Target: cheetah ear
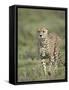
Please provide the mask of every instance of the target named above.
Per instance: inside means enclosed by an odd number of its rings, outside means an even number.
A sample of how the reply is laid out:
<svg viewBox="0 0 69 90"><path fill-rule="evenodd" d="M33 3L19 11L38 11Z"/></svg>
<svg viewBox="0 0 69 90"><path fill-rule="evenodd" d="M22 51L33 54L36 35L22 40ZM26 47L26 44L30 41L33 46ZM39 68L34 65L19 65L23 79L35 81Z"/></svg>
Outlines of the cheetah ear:
<svg viewBox="0 0 69 90"><path fill-rule="evenodd" d="M49 29L45 28L46 34L48 34L48 30Z"/></svg>

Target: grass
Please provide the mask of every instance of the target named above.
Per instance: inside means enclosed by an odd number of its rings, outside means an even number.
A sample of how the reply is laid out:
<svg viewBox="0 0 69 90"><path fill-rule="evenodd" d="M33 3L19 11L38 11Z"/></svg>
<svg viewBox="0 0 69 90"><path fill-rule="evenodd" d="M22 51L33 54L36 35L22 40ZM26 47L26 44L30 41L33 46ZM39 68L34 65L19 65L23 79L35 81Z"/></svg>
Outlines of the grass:
<svg viewBox="0 0 69 90"><path fill-rule="evenodd" d="M64 74L65 70L65 69L63 65L60 65L58 68L57 74L56 72L54 76L53 74L51 78L48 74L46 76L44 75L43 68L39 60L21 60L19 61L19 65L18 68L19 66L18 71L18 81L21 81L19 82L24 81L31 81L44 80L50 80L63 79L65 78L65 72ZM48 67L48 66L47 65L47 67Z"/></svg>
<svg viewBox="0 0 69 90"><path fill-rule="evenodd" d="M64 11L56 10L58 11L54 10L44 10L26 9L19 8L18 11L18 80L19 82L24 81L28 81L43 80L49 80L54 79L52 80L60 79L64 79L65 77L65 68L64 64L62 66L62 63L66 63L65 62L65 56L64 58L65 54L65 13ZM60 50L61 54L64 54L61 57L61 62L59 62L58 67L57 73L56 73L50 77L48 76L50 75L46 75L45 77L40 61L38 55L37 36L37 32L38 28L42 25L44 25L48 28L49 32L54 32L58 34L62 40L62 45ZM48 66L47 67L48 69Z"/></svg>

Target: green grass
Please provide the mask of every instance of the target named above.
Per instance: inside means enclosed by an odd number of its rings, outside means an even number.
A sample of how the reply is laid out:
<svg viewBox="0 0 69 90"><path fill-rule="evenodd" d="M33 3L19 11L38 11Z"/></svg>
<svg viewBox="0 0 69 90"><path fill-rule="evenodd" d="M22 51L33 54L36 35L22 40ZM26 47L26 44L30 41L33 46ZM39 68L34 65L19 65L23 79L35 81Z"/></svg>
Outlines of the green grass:
<svg viewBox="0 0 69 90"><path fill-rule="evenodd" d="M19 66L18 71L18 81L31 81L44 80L50 80L63 79L65 78L65 72L64 74L65 70L63 65L61 65L59 66L57 71L58 72L54 74L56 75L49 76L48 73L45 77L43 70L43 68L39 60L33 60L35 61L31 60L20 60L19 63L18 68ZM48 66L47 65L47 67L48 67Z"/></svg>
<svg viewBox="0 0 69 90"><path fill-rule="evenodd" d="M26 9L19 8L18 11L18 81L27 81L38 80L42 80L61 79L65 78L65 69L64 71L65 66L61 64L63 63L64 65L65 61L65 56L64 58L65 54L65 13L64 11L48 10L44 10ZM62 40L62 42L60 43L62 43L60 51L62 55L61 56L61 62L60 60L58 65L59 67L57 73L53 76L49 77L48 74L46 77L44 74L39 58L38 53L38 47L37 42L38 44L37 37L37 32L38 28L42 25L43 25L48 28L49 32L54 32L58 34ZM48 66L47 67L48 69Z"/></svg>

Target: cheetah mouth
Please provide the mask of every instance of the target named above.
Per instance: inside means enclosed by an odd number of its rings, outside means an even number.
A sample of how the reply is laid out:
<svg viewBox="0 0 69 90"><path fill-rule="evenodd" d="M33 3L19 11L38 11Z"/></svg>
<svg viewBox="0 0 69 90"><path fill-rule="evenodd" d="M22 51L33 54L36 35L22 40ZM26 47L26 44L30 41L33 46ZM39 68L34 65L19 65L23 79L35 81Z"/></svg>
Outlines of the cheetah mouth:
<svg viewBox="0 0 69 90"><path fill-rule="evenodd" d="M45 38L40 38L41 41L45 41Z"/></svg>

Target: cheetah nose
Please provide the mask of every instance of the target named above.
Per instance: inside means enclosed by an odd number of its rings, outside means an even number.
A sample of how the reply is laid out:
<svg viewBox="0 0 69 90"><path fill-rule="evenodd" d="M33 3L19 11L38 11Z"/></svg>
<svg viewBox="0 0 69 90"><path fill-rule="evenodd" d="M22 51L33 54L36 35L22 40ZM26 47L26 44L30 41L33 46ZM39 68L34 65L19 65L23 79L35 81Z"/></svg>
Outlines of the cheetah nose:
<svg viewBox="0 0 69 90"><path fill-rule="evenodd" d="M39 36L42 37L42 35Z"/></svg>

